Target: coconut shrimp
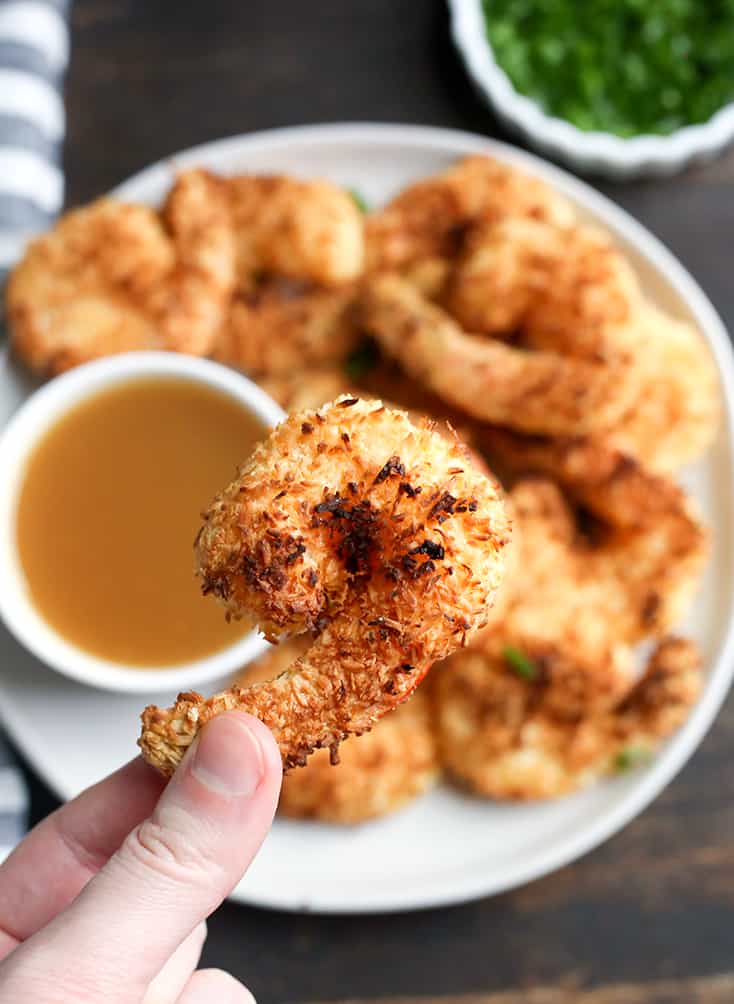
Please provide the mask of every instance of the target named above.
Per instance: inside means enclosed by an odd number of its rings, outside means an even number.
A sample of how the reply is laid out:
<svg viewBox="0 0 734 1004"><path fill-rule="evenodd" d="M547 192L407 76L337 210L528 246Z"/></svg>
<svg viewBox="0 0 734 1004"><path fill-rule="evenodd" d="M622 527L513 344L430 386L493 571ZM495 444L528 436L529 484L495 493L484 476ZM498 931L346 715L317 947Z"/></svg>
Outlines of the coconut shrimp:
<svg viewBox="0 0 734 1004"><path fill-rule="evenodd" d="M387 409L379 402L343 397L321 409L290 415L257 449L238 477L210 506L195 546L203 591L219 598L229 616L251 618L270 640L310 631L315 640L304 655L274 682L230 690L205 701L199 694L181 694L173 709L146 708L140 745L147 759L165 773L172 773L200 726L217 713L234 708L250 711L270 726L280 746L285 768L302 763L315 748L335 750L345 736L369 730L383 714L409 696L433 663L465 643L485 622L503 572L509 525L497 484L474 469L459 441L443 438L428 421L414 426L404 413Z"/></svg>
<svg viewBox="0 0 734 1004"><path fill-rule="evenodd" d="M425 259L452 259L460 247L467 226L479 219L493 222L507 215L550 221L560 225L572 225L575 214L570 202L543 182L513 167L484 156L475 155L465 158L442 173L409 186L380 211L368 215L366 223L367 270L401 270Z"/></svg>
<svg viewBox="0 0 734 1004"><path fill-rule="evenodd" d="M352 825L396 811L429 789L436 781L439 773L436 747L430 715L430 702L420 688L412 697L379 721L373 730L359 737L351 737L339 747L339 764L332 764L328 750L317 750L304 767L289 773L284 779L279 806L280 811L286 816L314 818L333 823ZM240 674L235 683L241 686L274 679L307 650L308 637L299 636L280 644Z"/></svg>
<svg viewBox="0 0 734 1004"><path fill-rule="evenodd" d="M523 347L561 352L577 357L602 358L608 362L621 354L629 357L633 333L631 327L643 299L633 270L606 234L586 224L561 227L537 220L509 217L491 225L481 224L470 231L465 249L452 273L444 299L448 309L466 331L502 337L513 334Z"/></svg>
<svg viewBox="0 0 734 1004"><path fill-rule="evenodd" d="M690 325L672 318L648 305L640 314L637 324L638 341L635 350L635 370L640 389L637 399L614 426L610 434L615 444L658 472L667 473L676 471L705 452L716 434L721 412L719 387L713 362L697 331Z"/></svg>
<svg viewBox="0 0 734 1004"><path fill-rule="evenodd" d="M279 808L285 816L314 818L333 823L352 825L394 813L433 787L440 773L430 705L426 695L420 688L406 701L379 721L372 731L358 737L352 737L340 747L340 762L332 766L328 750L317 750L303 769L288 774L284 779Z"/></svg>
<svg viewBox="0 0 734 1004"><path fill-rule="evenodd" d="M557 704L549 706L546 696L552 688L542 673L530 679L521 677L495 656L477 649L455 654L436 675L433 685L441 760L453 778L483 797L522 800L558 797L589 785L604 775L621 772L647 760L663 740L682 725L701 688L700 657L693 643L676 637L661 641L649 661L641 679L614 707L580 718L557 715Z"/></svg>
<svg viewBox="0 0 734 1004"><path fill-rule="evenodd" d="M609 427L624 410L635 389L632 383L619 379L627 361L622 355L616 363L595 357L575 357L555 351L527 351L494 339L488 339L465 333L448 313L423 298L411 285L397 276L385 274L367 281L359 303L359 319L364 330L375 338L386 353L397 360L405 372L454 407L479 420L507 425L524 431L551 434L577 434L595 428Z"/></svg>
<svg viewBox="0 0 734 1004"><path fill-rule="evenodd" d="M555 482L542 478L521 480L510 491L509 504L515 530L508 570L496 604L478 644L500 662L508 652L521 662L526 660L552 684L546 698L561 714L576 717L612 707L629 689L637 676L630 641L617 622L614 596L620 591L620 585L599 579L589 565L593 550L580 534L575 514Z"/></svg>
<svg viewBox="0 0 734 1004"><path fill-rule="evenodd" d="M597 538L583 550L584 571L603 593L606 611L617 637L631 643L652 635L660 638L678 622L689 606L708 553L708 534L683 490L669 478L655 474L609 443L590 439L548 439L523 437L504 431L486 429L483 444L493 458L509 469L520 473L535 472L555 478L576 503L584 507L599 523Z"/></svg>
<svg viewBox="0 0 734 1004"><path fill-rule="evenodd" d="M260 282L251 294L237 295L233 301L226 323L219 334L214 353L215 358L257 377L287 375L305 367L322 367L342 363L357 344L361 336L352 319L352 308L356 293L351 285L331 289L314 287L310 284L282 278L271 278Z"/></svg>
<svg viewBox="0 0 734 1004"><path fill-rule="evenodd" d="M353 280L362 273L364 261L364 228L362 215L347 192L330 182L319 180L302 180L283 175L240 175L226 178L201 169L191 169L180 174L169 196L168 205L175 212L180 194L193 184L206 191L208 200L225 200L236 249L238 289L250 292L257 277L263 273L270 273L327 286L336 285Z"/></svg>
<svg viewBox="0 0 734 1004"><path fill-rule="evenodd" d="M180 212L162 217L146 207L102 199L85 208L66 213L49 233L32 242L11 276L7 290L7 313L13 346L20 357L37 373L53 374L98 357L138 349L168 349L203 355L210 351L227 306L234 282L234 245L221 200L205 198L192 186L180 196Z"/></svg>

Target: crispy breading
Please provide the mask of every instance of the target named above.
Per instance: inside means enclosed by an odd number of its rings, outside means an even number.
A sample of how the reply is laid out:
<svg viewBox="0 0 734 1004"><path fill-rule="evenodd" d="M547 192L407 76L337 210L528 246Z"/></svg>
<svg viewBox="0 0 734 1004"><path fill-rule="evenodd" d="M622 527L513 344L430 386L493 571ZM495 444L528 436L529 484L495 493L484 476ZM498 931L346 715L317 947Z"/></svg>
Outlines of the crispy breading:
<svg viewBox="0 0 734 1004"><path fill-rule="evenodd" d="M416 379L449 404L482 421L498 423L525 431L552 434L576 434L612 424L628 405L635 386L620 379L626 369L626 357L620 357L616 362L595 357L577 357L550 350L527 351L496 339L479 337L464 332L448 313L423 298L415 288L397 275L383 274L366 282L359 303L359 320L363 328L375 338L388 355L396 359L408 376Z"/></svg>
<svg viewBox="0 0 734 1004"><path fill-rule="evenodd" d="M534 472L556 479L576 502L592 513L601 524L600 539L583 549L583 563L589 580L597 585L617 638L627 642L665 634L677 624L691 602L709 551L709 535L686 494L671 478L653 473L608 442L591 439L550 439L524 437L498 429L485 429L483 443L492 457L519 474Z"/></svg>
<svg viewBox="0 0 734 1004"><path fill-rule="evenodd" d="M353 321L352 314L355 292L353 285L326 288L279 278L272 278L260 282L251 293L235 296L226 322L219 334L214 351L216 360L236 367L257 378L287 376L305 368L342 364L360 340L360 333Z"/></svg>
<svg viewBox="0 0 734 1004"><path fill-rule="evenodd" d="M238 290L250 291L255 279L264 272L329 286L353 280L362 273L364 262L364 226L362 214L347 191L325 180L304 180L284 175L244 174L226 177L195 167L179 174L167 200L168 211L176 215L179 200L192 186L206 193L205 199L226 202L230 228L235 240Z"/></svg>
<svg viewBox="0 0 734 1004"><path fill-rule="evenodd" d="M271 683L223 693L207 700L195 694L181 695L174 709L149 708L144 712L141 745L146 757L167 774L172 772L201 724L219 712L236 706L254 713L270 727L278 740L286 767L300 763L316 748L335 748L347 734L368 731L382 715L408 697L433 663L464 643L484 624L502 575L509 525L496 483L475 470L460 442L440 436L428 422L413 426L406 414L385 408L380 402L344 397L320 409L291 415L258 447L238 478L211 504L197 542L198 567L204 590L217 596L230 615L252 618L271 639L308 631L316 636L313 645L287 672Z"/></svg>
<svg viewBox="0 0 734 1004"><path fill-rule="evenodd" d="M631 326L643 299L634 271L608 234L588 224L561 226L529 219L508 217L494 224L474 226L469 232L464 249L452 272L444 299L448 310L466 331L503 337L511 334L515 342L526 348L559 352L578 358L602 357L607 361L622 354L629 356L633 342Z"/></svg>
<svg viewBox="0 0 734 1004"><path fill-rule="evenodd" d="M508 215L555 222L565 226L574 222L575 214L570 202L543 182L512 166L481 155L474 155L463 159L443 172L408 186L382 209L368 215L366 224L367 266L369 271L403 269L425 259L454 257L461 244L467 226L478 220L493 222Z"/></svg>
<svg viewBox="0 0 734 1004"><path fill-rule="evenodd" d="M139 349L168 349L204 355L210 351L234 283L234 248L229 228L223 225L221 205L191 193L185 222L171 218L166 229L157 213L145 207L104 199L65 214L51 231L32 242L10 278L7 290L7 311L13 348L36 373L53 374L98 357ZM206 230L206 240L199 248L192 239L192 232Z"/></svg>
<svg viewBox="0 0 734 1004"><path fill-rule="evenodd" d="M420 688L415 694L393 711L383 717L371 731L361 736L351 736L339 747L339 764L333 764L328 750L317 750L304 766L288 773L283 780L279 809L286 816L312 818L335 823L352 825L394 812L428 790L437 780L439 773L436 745L427 694ZM234 682L241 687L273 679L307 649L310 639L303 635L273 647L271 651L241 672Z"/></svg>
<svg viewBox="0 0 734 1004"><path fill-rule="evenodd" d="M616 706L579 717L559 715L552 684L542 672L532 679L520 678L503 660L477 649L456 654L436 673L432 688L436 702L440 753L443 764L455 780L486 798L519 800L552 798L583 788L604 775L622 771L647 759L664 739L683 724L701 689L700 657L694 643L676 637L662 640L650 659L642 678Z"/></svg>
<svg viewBox="0 0 734 1004"><path fill-rule="evenodd" d="M710 353L698 332L690 325L666 315L648 304L636 318L635 381L640 385L635 400L610 431L614 444L660 473L674 472L703 454L715 437L721 417L721 403L718 378Z"/></svg>

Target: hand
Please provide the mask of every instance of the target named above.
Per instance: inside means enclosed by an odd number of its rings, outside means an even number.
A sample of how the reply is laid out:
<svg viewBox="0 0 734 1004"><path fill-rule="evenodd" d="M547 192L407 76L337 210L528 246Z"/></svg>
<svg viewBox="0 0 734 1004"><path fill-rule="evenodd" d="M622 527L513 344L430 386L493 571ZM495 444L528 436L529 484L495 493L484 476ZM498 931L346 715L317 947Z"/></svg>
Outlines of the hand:
<svg viewBox="0 0 734 1004"><path fill-rule="evenodd" d="M281 758L274 740L263 723L235 711L215 718L200 734L169 784L138 758L38 824L0 869L0 1004L35 1001L45 1004L175 1004L244 1004L253 998L239 982L220 970L195 971L206 934L205 918L220 904L246 870L270 827L280 790Z"/></svg>

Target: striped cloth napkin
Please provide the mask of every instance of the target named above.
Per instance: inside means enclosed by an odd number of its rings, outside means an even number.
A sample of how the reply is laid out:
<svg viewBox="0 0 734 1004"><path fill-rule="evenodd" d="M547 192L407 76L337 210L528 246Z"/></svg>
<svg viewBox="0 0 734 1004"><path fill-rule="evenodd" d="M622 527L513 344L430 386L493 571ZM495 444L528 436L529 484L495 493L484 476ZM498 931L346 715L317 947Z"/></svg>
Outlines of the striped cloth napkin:
<svg viewBox="0 0 734 1004"><path fill-rule="evenodd" d="M8 271L20 255L29 237L48 228L62 206L64 185L60 161L65 122L62 87L69 49L67 18L70 0L0 0L0 292ZM4 857L25 831L28 811L28 795L24 780L9 747L0 738L0 858Z"/></svg>
<svg viewBox="0 0 734 1004"><path fill-rule="evenodd" d="M70 0L0 0L0 285L30 236L47 228L63 204L63 177L60 158L65 123L62 90L63 75L68 61L69 39L66 17Z"/></svg>

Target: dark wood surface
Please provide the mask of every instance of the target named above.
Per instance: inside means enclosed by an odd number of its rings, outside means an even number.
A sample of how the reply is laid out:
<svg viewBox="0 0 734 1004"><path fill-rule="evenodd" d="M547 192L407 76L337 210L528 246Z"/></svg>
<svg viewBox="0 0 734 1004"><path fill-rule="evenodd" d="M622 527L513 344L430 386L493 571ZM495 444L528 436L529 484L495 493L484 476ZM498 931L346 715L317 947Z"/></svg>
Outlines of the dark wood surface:
<svg viewBox="0 0 734 1004"><path fill-rule="evenodd" d="M696 756L652 808L601 849L548 878L503 896L451 909L361 919L295 916L226 905L211 920L205 964L224 966L248 983L262 1003L388 1000L405 1004L455 1001L459 1004L720 1004L734 1000L734 778L728 762L734 737L734 705L731 700ZM73 50L67 92L69 118L66 163L69 202L90 199L157 158L210 139L265 127L324 121L357 120L422 123L499 134L488 110L474 97L448 39L446 12L439 0L210 0L200 3L165 0L76 0L73 15ZM671 180L599 186L657 233L693 272L727 321L733 325L734 154L710 166ZM54 804L49 792L33 779L33 815L37 819Z"/></svg>

